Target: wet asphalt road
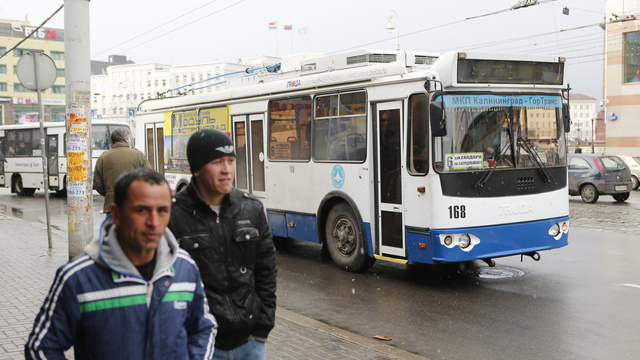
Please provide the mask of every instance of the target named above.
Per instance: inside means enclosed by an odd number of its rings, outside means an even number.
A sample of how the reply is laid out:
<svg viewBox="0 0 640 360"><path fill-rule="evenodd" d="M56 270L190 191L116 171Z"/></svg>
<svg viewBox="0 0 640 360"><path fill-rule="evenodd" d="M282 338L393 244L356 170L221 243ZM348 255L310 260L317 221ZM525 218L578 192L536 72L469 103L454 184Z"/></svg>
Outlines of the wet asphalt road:
<svg viewBox="0 0 640 360"><path fill-rule="evenodd" d="M640 240L636 234L640 229L640 192L635 191L626 203L616 203L610 196L604 196L595 204L585 204L577 197L570 197L571 226L569 247L541 253L541 261L535 262L529 258L515 257L496 259L497 268L488 268L483 262L463 271L456 267L409 267L390 263L378 262L367 272L360 274L347 273L320 259L320 249L317 245L296 241L279 241L278 304L287 309L364 336L385 335L391 337L390 345L433 359L636 359L640 351L638 325L640 321ZM38 191L34 197L18 197L0 188L0 212L32 221L47 223L42 209L44 192ZM65 198L51 197L53 227L66 232ZM94 205L96 230L104 216L97 211L102 208L102 198L96 195Z"/></svg>

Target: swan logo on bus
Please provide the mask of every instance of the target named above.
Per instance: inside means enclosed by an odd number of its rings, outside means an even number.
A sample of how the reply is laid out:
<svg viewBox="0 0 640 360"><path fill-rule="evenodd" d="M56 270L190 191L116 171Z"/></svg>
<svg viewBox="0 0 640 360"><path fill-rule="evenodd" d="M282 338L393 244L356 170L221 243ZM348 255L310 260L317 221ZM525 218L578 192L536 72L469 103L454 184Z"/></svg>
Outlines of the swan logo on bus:
<svg viewBox="0 0 640 360"><path fill-rule="evenodd" d="M341 165L335 165L332 170L331 177L332 182L335 188L339 189L343 186L345 181L345 177L344 170Z"/></svg>

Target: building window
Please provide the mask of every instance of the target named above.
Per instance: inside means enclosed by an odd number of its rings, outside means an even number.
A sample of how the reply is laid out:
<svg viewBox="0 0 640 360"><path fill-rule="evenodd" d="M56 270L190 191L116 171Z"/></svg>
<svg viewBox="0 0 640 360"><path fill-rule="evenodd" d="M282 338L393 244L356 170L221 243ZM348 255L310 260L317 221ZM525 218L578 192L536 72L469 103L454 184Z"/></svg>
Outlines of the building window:
<svg viewBox="0 0 640 360"><path fill-rule="evenodd" d="M4 55L6 52L6 47L2 46L0 46L0 55Z"/></svg>
<svg viewBox="0 0 640 360"><path fill-rule="evenodd" d="M19 92L33 92L33 91L28 89L25 87L20 83L14 83L14 91Z"/></svg>
<svg viewBox="0 0 640 360"><path fill-rule="evenodd" d="M57 94L65 94L65 86L63 85L54 85L50 88L52 89L52 93Z"/></svg>
<svg viewBox="0 0 640 360"><path fill-rule="evenodd" d="M625 76L624 81L628 83L631 82L639 82L640 60L640 31L624 34L625 41L624 62L624 68Z"/></svg>
<svg viewBox="0 0 640 360"><path fill-rule="evenodd" d="M22 49L18 48L13 51L14 55L14 57L20 57L25 54L31 52L42 52L42 50L28 49Z"/></svg>
<svg viewBox="0 0 640 360"><path fill-rule="evenodd" d="M64 52L55 51L51 51L51 56L53 60L65 60Z"/></svg>
<svg viewBox="0 0 640 360"><path fill-rule="evenodd" d="M64 68L60 68L58 69L57 70L57 76L60 77L65 77L65 70Z"/></svg>
<svg viewBox="0 0 640 360"><path fill-rule="evenodd" d="M6 74L7 72L7 65L3 64L0 64L0 73L2 74Z"/></svg>
<svg viewBox="0 0 640 360"><path fill-rule="evenodd" d="M5 82L1 82L0 85L0 91L2 91L6 92L7 90L7 83Z"/></svg>

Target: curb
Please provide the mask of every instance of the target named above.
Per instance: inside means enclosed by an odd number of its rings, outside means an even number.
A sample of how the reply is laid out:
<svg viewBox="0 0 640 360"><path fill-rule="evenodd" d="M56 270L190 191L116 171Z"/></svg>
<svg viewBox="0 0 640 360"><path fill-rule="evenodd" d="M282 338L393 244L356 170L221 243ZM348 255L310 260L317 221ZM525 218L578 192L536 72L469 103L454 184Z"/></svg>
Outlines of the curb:
<svg viewBox="0 0 640 360"><path fill-rule="evenodd" d="M277 306L276 312L276 316L304 327L310 328L353 344L367 348L388 356L399 359L412 360L428 360L430 359L400 349L375 339L365 337L318 321L284 308Z"/></svg>

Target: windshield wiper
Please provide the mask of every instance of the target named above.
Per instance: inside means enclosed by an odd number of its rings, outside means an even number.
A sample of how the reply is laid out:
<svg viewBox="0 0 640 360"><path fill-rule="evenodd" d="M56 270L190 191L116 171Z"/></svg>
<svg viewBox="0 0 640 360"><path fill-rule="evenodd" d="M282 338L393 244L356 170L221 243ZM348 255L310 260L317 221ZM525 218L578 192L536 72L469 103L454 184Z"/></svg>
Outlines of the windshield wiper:
<svg viewBox="0 0 640 360"><path fill-rule="evenodd" d="M537 150L532 149L526 140L522 137L518 137L517 141L518 145L522 144L527 152L529 153L540 170L543 176L546 183L554 181L553 177L546 166L542 161L538 154Z"/></svg>
<svg viewBox="0 0 640 360"><path fill-rule="evenodd" d="M490 169L489 171L485 171L480 179L474 186L474 188L480 188L484 186L488 180L489 178L495 170L499 161L501 160L503 153L503 152L511 146L511 142L512 141L508 140L504 147L500 148L501 147L498 147L498 151L496 156L495 156L493 165Z"/></svg>

